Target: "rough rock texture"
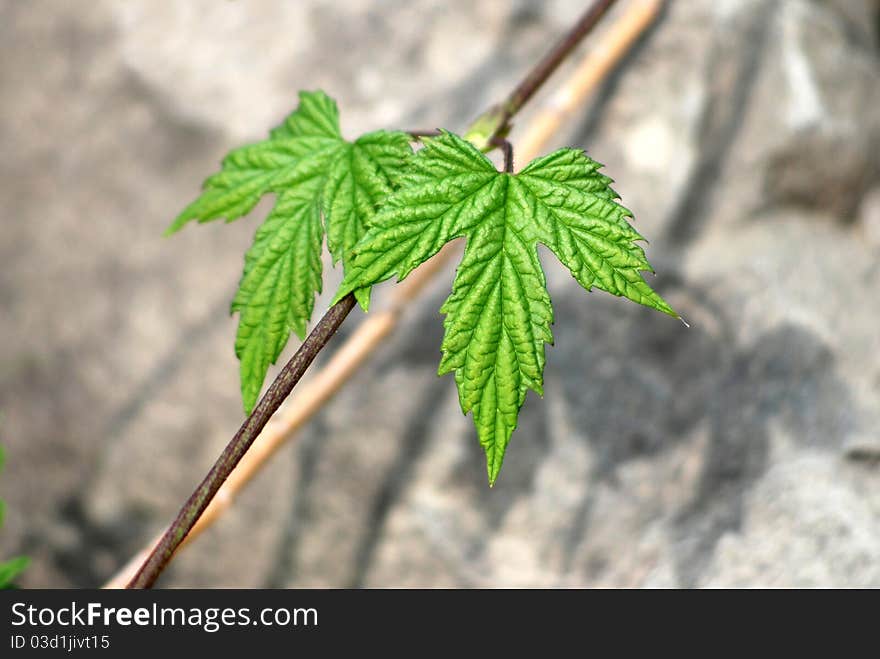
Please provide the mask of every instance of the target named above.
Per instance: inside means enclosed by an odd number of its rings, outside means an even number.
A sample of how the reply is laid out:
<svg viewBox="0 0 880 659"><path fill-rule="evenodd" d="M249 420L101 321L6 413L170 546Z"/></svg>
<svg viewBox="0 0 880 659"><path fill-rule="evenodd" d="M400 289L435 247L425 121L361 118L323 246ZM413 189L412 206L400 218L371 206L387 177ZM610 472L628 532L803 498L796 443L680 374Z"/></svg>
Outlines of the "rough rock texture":
<svg viewBox="0 0 880 659"><path fill-rule="evenodd" d="M544 253L556 315L556 346L548 349L545 400L529 394L498 485L490 491L471 421L459 414L453 379L435 377L442 327L437 310L452 277L442 276L370 363L248 490L222 522L180 556L161 583L181 586L880 586L880 92L880 3L866 0L671 2L658 24L557 142L584 146L602 162L648 237L659 289L690 322L691 328L601 293L587 295ZM0 239L0 438L9 456L0 491L10 508L0 538L0 555L27 552L35 561L22 580L24 586L95 586L108 577L173 514L240 422L233 320L226 315L246 247L264 205L248 221L188 229L170 241L159 234L227 148L260 135L295 103L296 89L321 87L339 99L346 133L385 126L458 128L508 89L582 7L582 1L270 3L59 1L0 2L0 205L5 217Z"/></svg>

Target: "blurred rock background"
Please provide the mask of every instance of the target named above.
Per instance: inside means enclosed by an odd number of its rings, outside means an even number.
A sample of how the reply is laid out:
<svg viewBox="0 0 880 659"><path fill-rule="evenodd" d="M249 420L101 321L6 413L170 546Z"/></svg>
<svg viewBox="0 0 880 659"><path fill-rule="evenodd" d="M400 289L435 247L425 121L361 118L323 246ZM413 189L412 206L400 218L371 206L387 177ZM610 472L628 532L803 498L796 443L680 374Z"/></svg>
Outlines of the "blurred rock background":
<svg viewBox="0 0 880 659"><path fill-rule="evenodd" d="M603 163L648 238L659 289L688 320L692 328L605 294L586 294L544 253L556 312L556 346L548 349L545 400L529 394L498 485L490 491L472 422L459 414L453 378L435 376L442 330L438 309L452 278L444 275L375 358L247 491L233 511L178 559L160 583L167 586L880 586L880 4L875 0L671 0L659 21L556 143L582 146ZM322 88L339 100L346 134L381 127L465 127L468 120L506 92L587 4L579 1L299 1L0 0L0 439L8 455L0 493L9 505L0 553L33 556L23 587L98 586L173 515L241 421L230 302L249 240L267 206L235 224L194 227L167 241L160 234L228 148L261 136L296 104L296 90Z"/></svg>

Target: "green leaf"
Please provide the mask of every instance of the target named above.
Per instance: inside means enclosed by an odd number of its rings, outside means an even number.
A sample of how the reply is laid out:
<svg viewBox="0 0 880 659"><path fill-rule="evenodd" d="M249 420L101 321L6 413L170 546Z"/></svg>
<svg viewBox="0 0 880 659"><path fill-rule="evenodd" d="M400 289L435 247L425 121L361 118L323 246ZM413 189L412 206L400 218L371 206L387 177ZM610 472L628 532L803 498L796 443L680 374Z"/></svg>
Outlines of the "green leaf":
<svg viewBox="0 0 880 659"><path fill-rule="evenodd" d="M552 308L536 249L537 242L549 247L585 289L598 288L677 317L676 312L643 280L640 270L652 271L637 240L643 239L628 223L631 213L617 202L608 177L599 173L600 165L578 150L563 149L534 161L517 175L501 173L476 147L452 133L426 141L426 145L415 157L401 184L372 220L369 230L357 246L337 298L356 288L369 286L394 276L401 280L449 241L462 236L468 241L454 281L452 293L440 309L446 316L439 374L454 371L463 413L472 411L479 438L486 453L489 483L496 481L520 409L529 388L541 395L546 343L551 343Z"/></svg>
<svg viewBox="0 0 880 659"><path fill-rule="evenodd" d="M240 362L241 390L246 413L255 405L269 366L277 361L292 331L303 340L322 282L322 245L325 233L332 258L347 267L352 246L363 236L367 222L398 181L412 154L407 133L379 131L366 134L352 143L341 138L336 103L322 92L301 92L299 107L264 141L232 150L223 161L221 171L206 179L202 195L183 210L166 233L173 233L192 221L205 222L223 218L230 222L249 213L264 194L275 193L275 205L256 233L253 244L246 255L244 271L231 311L240 313L235 349ZM362 305L368 304L369 287L354 291Z"/></svg>
<svg viewBox="0 0 880 659"><path fill-rule="evenodd" d="M14 587L13 582L16 577L27 568L30 562L29 558L24 556L20 556L1 563L0 564L0 589L8 589Z"/></svg>

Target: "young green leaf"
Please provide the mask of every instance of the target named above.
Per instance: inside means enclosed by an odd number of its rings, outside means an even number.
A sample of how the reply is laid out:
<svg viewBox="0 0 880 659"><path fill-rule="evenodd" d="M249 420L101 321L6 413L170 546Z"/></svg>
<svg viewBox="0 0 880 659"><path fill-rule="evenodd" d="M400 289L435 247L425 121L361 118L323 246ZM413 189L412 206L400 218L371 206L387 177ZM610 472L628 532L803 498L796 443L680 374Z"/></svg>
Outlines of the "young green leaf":
<svg viewBox="0 0 880 659"><path fill-rule="evenodd" d="M585 289L598 288L677 317L676 313L644 280L639 271L652 271L642 249L634 242L643 238L629 225L630 212L618 203L609 178L599 173L600 165L578 150L563 149L534 161L517 175L498 172L490 160L470 143L446 131L440 137L429 140L413 160L400 185L373 218L365 237L358 243L337 297L392 277L402 279L450 240L464 236L468 242L454 281L452 293L440 309L446 316L439 375L454 371L463 413L471 411L487 460L489 483L494 484L528 388L541 395L546 343L551 342L552 309L535 244L547 245Z"/></svg>
<svg viewBox="0 0 880 659"><path fill-rule="evenodd" d="M351 249L365 231L366 223L393 188L412 154L407 133L379 131L366 134L352 143L342 139L336 103L322 92L301 92L299 107L264 141L232 150L223 161L221 171L206 179L202 195L183 210L166 233L174 233L190 221L206 222L224 217L229 222L249 213L264 194L276 194L274 207L256 233L252 247L246 254L244 272L231 310L240 314L235 349L240 362L241 388L246 413L255 405L268 368L283 351L292 330L302 339L314 307L315 295L321 292L322 272L321 252L324 233L333 259L347 267ZM361 304L367 304L369 287L354 290Z"/></svg>
<svg viewBox="0 0 880 659"><path fill-rule="evenodd" d="M14 580L27 568L30 563L30 559L24 556L20 556L0 563L0 589L9 589L14 588Z"/></svg>

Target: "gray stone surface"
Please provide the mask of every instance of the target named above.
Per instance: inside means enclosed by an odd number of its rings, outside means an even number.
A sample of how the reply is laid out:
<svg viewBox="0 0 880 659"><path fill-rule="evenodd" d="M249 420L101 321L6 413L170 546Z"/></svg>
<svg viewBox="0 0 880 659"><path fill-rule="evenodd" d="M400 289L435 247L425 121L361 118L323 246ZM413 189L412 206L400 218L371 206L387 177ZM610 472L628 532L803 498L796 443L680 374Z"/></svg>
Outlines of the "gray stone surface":
<svg viewBox="0 0 880 659"><path fill-rule="evenodd" d="M691 328L601 293L584 294L548 254L543 254L556 311L555 346L548 349L545 399L529 394L499 482L490 491L471 420L460 415L452 379L435 377L442 327L437 310L451 279L448 273L407 313L400 331L250 487L223 521L181 555L161 583L170 586L880 586L880 358L880 3L867 0L678 1L556 142L582 145L604 164L650 242L658 289L688 318ZM0 237L0 435L9 457L0 492L9 505L0 556L24 551L35 559L21 585L59 587L100 585L173 514L240 422L233 321L226 314L249 239L265 205L243 222L190 228L168 241L159 234L228 148L259 135L293 106L297 89L321 87L339 99L346 133L387 126L458 128L508 89L582 7L583 2L281 2L0 1L0 203L5 219Z"/></svg>

